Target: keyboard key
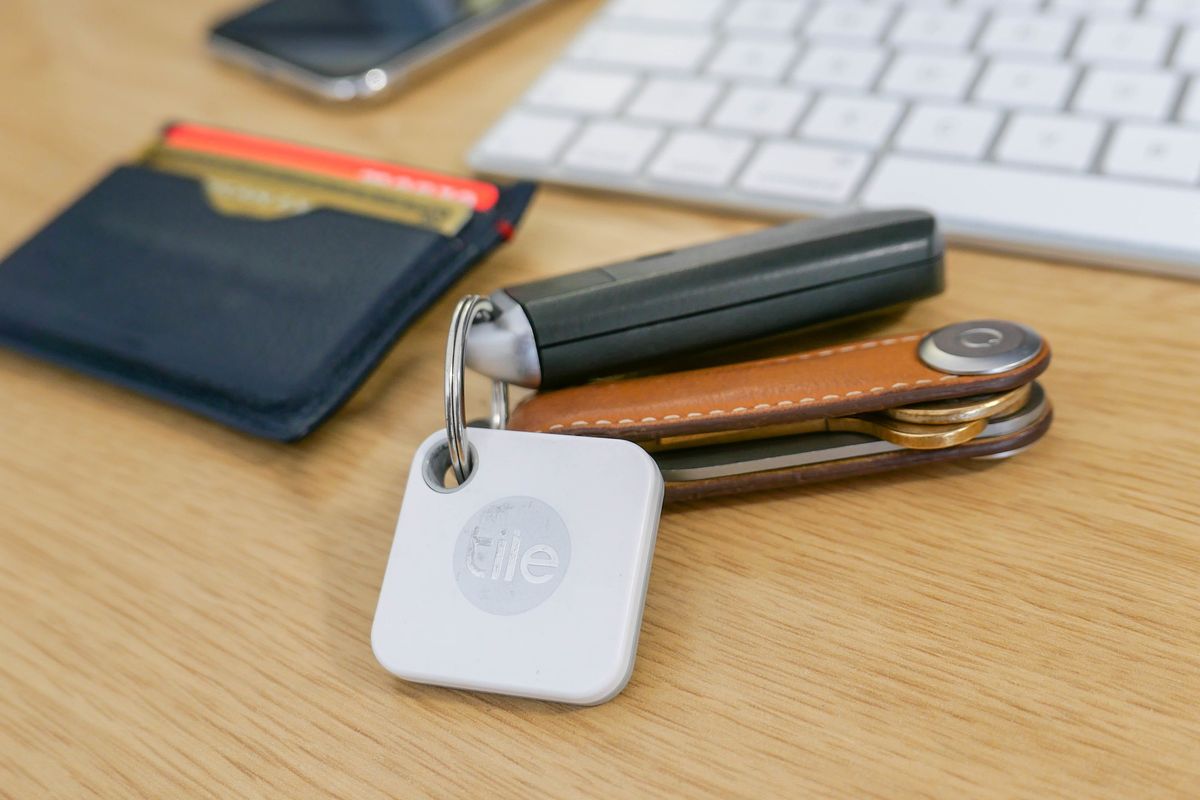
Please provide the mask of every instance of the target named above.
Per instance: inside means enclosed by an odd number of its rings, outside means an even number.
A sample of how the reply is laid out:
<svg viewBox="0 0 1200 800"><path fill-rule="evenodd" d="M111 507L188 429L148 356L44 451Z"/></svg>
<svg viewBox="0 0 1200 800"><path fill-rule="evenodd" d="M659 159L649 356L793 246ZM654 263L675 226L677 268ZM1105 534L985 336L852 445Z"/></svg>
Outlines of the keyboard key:
<svg viewBox="0 0 1200 800"><path fill-rule="evenodd" d="M562 159L564 164L578 169L632 175L636 173L662 137L662 130L655 127L611 121L599 121L587 125Z"/></svg>
<svg viewBox="0 0 1200 800"><path fill-rule="evenodd" d="M701 25L713 22L724 5L724 0L616 0L607 7L608 14L615 19L635 21Z"/></svg>
<svg viewBox="0 0 1200 800"><path fill-rule="evenodd" d="M750 151L751 145L750 140L741 137L696 131L687 131L674 134L651 165L648 173L653 177L668 181L701 185L712 187L721 186L729 182Z"/></svg>
<svg viewBox="0 0 1200 800"><path fill-rule="evenodd" d="M739 186L747 192L791 198L796 200L821 204L834 204L847 202L865 174L871 162L870 156L860 151L815 146L785 142L769 142L763 145L741 176Z"/></svg>
<svg viewBox="0 0 1200 800"><path fill-rule="evenodd" d="M1118 127L1109 146L1102 168L1105 173L1118 176L1161 180L1185 184L1196 184L1200 179L1200 132L1183 130L1157 125L1128 123Z"/></svg>
<svg viewBox="0 0 1200 800"><path fill-rule="evenodd" d="M801 133L805 138L868 146L880 146L889 136L903 109L901 103L891 100L873 97L828 94L819 99L802 126Z"/></svg>
<svg viewBox="0 0 1200 800"><path fill-rule="evenodd" d="M820 5L805 27L806 34L815 39L833 39L878 41L894 11L887 4L864 2L857 0L828 0Z"/></svg>
<svg viewBox="0 0 1200 800"><path fill-rule="evenodd" d="M493 127L478 146L478 151L486 155L494 155L497 159L547 163L552 161L562 147L578 128L579 123L571 118L528 111L512 111Z"/></svg>
<svg viewBox="0 0 1200 800"><path fill-rule="evenodd" d="M716 82L683 78L656 78L648 81L631 103L627 111L628 116L657 121L689 124L698 122L713 104L719 92L719 86Z"/></svg>
<svg viewBox="0 0 1200 800"><path fill-rule="evenodd" d="M1025 113L1012 116L996 150L998 160L1016 164L1062 168L1079 171L1086 170L1091 163L1104 131L1104 124L1095 120L1057 115Z"/></svg>
<svg viewBox="0 0 1200 800"><path fill-rule="evenodd" d="M1146 0L1145 16L1162 18L1173 20L1181 20L1196 21L1200 20L1200 0Z"/></svg>
<svg viewBox="0 0 1200 800"><path fill-rule="evenodd" d="M867 207L915 206L928 208L938 215L945 228L975 239L1020 243L1026 247L1061 250L1067 248L1104 259L1105 263L1140 261L1153 257L1176 265L1173 271L1195 275L1194 267L1177 266L1200 261L1200 242L1196 234L1196 220L1200 219L1200 192L1190 188L1148 184L1067 173L1020 169L1011 166L934 160L927 157L885 156L867 183L861 199ZM1136 209L1136 224L1131 224L1131 209Z"/></svg>
<svg viewBox="0 0 1200 800"><path fill-rule="evenodd" d="M931 54L901 53L895 57L880 86L883 92L908 97L918 97L948 99L958 99L964 96L978 68L978 62L975 57L964 54Z"/></svg>
<svg viewBox="0 0 1200 800"><path fill-rule="evenodd" d="M978 46L985 53L1054 56L1063 54L1075 28L1074 20L1066 16L1002 13L997 13L986 28Z"/></svg>
<svg viewBox="0 0 1200 800"><path fill-rule="evenodd" d="M712 36L703 32L659 32L626 30L607 27L593 27L578 38L568 52L577 60L640 68L686 71L690 72L696 69L713 44Z"/></svg>
<svg viewBox="0 0 1200 800"><path fill-rule="evenodd" d="M885 60L884 52L875 49L822 45L816 45L805 50L791 78L798 83L819 87L865 89L874 82Z"/></svg>
<svg viewBox="0 0 1200 800"><path fill-rule="evenodd" d="M1076 79L1077 71L1074 67L1060 63L995 59L987 68L975 91L975 99L982 103L1018 108L1057 110L1063 108Z"/></svg>
<svg viewBox="0 0 1200 800"><path fill-rule="evenodd" d="M532 105L586 113L604 114L614 112L630 93L637 82L636 77L628 73L559 66L546 73L529 92L525 100Z"/></svg>
<svg viewBox="0 0 1200 800"><path fill-rule="evenodd" d="M1082 14L1099 12L1123 14L1131 14L1136 10L1140 0L1050 0L1050 10L1057 11Z"/></svg>
<svg viewBox="0 0 1200 800"><path fill-rule="evenodd" d="M971 8L981 8L1007 10L1019 10L1039 8L1042 6L1042 0L961 0L960 5Z"/></svg>
<svg viewBox="0 0 1200 800"><path fill-rule="evenodd" d="M1179 80L1177 76L1165 72L1121 70L1095 67L1086 74L1074 101L1074 110L1115 118L1165 119L1178 92Z"/></svg>
<svg viewBox="0 0 1200 800"><path fill-rule="evenodd" d="M1200 72L1200 26L1186 28L1182 33L1174 54L1173 63L1179 69L1194 72Z"/></svg>
<svg viewBox="0 0 1200 800"><path fill-rule="evenodd" d="M1193 77L1180 109L1179 117L1181 121L1190 124L1200 126L1200 78Z"/></svg>
<svg viewBox="0 0 1200 800"><path fill-rule="evenodd" d="M1163 63L1173 35L1173 26L1162 22L1148 21L1138 21L1122 18L1096 19L1086 23L1072 53L1076 60L1091 63L1118 63L1154 65Z"/></svg>
<svg viewBox="0 0 1200 800"><path fill-rule="evenodd" d="M896 149L908 151L977 159L983 158L991 144L1001 120L1000 112L989 109L956 106L926 105L915 106L910 112L895 140Z"/></svg>
<svg viewBox="0 0 1200 800"><path fill-rule="evenodd" d="M740 32L751 32L758 31L776 34L792 31L807 10L807 4L798 0L741 0L732 10L725 19L725 27Z"/></svg>
<svg viewBox="0 0 1200 800"><path fill-rule="evenodd" d="M977 11L961 10L936 6L928 8L912 8L904 12L892 29L888 39L894 44L901 47L922 47L952 49L963 49L970 42L980 24L981 16Z"/></svg>
<svg viewBox="0 0 1200 800"><path fill-rule="evenodd" d="M780 39L764 39L735 38L728 41L717 53L708 66L708 71L717 76L757 78L767 80L778 80L796 55L796 47L791 41Z"/></svg>
<svg viewBox="0 0 1200 800"><path fill-rule="evenodd" d="M811 94L803 89L784 89L772 87L740 86L730 92L712 117L712 124L717 127L768 135L784 135L793 129L800 115L810 102Z"/></svg>

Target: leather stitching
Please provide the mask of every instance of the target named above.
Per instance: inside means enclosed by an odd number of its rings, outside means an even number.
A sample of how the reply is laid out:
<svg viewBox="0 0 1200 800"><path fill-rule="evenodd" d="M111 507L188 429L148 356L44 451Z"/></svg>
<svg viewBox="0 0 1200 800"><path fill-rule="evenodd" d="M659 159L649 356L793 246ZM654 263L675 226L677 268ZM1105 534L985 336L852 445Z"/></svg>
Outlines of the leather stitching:
<svg viewBox="0 0 1200 800"><path fill-rule="evenodd" d="M897 390L915 386L923 386L935 383L932 379L916 379L912 381L894 382L890 387L874 386L868 389L854 390L841 394L830 394L820 397L805 397L798 400L784 400L773 403L759 403L752 406L739 406L729 410L713 409L706 412L695 411L667 414L660 417L644 417L639 420L628 418L616 420L598 419L594 421L579 420L568 423L556 423L538 432L550 432L573 427L624 425L678 420L685 417L692 419L708 416L745 413L767 409L854 398L868 393L879 394L891 389ZM789 356L780 360L797 361L825 358L857 351L916 341L924 338L923 333L862 342L845 346ZM940 378L938 382L949 382L957 380L963 376L948 375Z"/></svg>

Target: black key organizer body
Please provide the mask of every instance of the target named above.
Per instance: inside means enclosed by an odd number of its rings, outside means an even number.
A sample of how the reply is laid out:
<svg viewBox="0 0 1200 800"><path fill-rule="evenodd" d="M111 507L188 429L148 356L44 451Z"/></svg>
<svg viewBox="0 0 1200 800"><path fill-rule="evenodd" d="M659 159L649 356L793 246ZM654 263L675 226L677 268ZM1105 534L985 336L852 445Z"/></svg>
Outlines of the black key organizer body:
<svg viewBox="0 0 1200 800"><path fill-rule="evenodd" d="M262 220L221 214L209 205L201 182L139 166L120 166L0 263L0 344L157 397L253 435L287 441L303 438L348 399L413 320L513 229L532 197L534 185L523 183L501 188L500 201L489 211L475 214L453 238L424 228L321 208L288 219Z"/></svg>

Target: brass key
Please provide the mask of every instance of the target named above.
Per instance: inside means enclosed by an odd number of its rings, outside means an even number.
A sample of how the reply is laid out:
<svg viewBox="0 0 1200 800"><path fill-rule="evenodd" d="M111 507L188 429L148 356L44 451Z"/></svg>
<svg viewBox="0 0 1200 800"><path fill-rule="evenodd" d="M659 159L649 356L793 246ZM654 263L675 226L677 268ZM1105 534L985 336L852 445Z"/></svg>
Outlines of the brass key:
<svg viewBox="0 0 1200 800"><path fill-rule="evenodd" d="M883 413L895 420L919 424L945 424L990 419L1012 413L1024 406L1029 397L1032 385L1028 384L1006 392L924 403L890 409Z"/></svg>
<svg viewBox="0 0 1200 800"><path fill-rule="evenodd" d="M851 432L867 434L909 449L928 450L956 446L972 440L984 430L988 420L1010 414L1024 406L1030 396L1031 384L1007 392L912 405L856 417L839 417L721 432L672 436L642 444L650 452L746 441L819 432Z"/></svg>
<svg viewBox="0 0 1200 800"><path fill-rule="evenodd" d="M962 423L938 425L908 423L890 419L881 413L857 417L840 417L730 431L664 437L654 442L643 443L643 447L652 452L664 450L704 446L827 431L864 433L909 449L938 449L965 443L980 434L986 426L987 420L976 420Z"/></svg>
<svg viewBox="0 0 1200 800"><path fill-rule="evenodd" d="M849 434L814 433L806 435L730 443L724 446L669 450L654 454L667 482L687 482L741 475L770 470L778 470L893 453L904 448L891 442ZM1049 410L1049 404L1041 387L1033 384L1025 406L1013 413L988 420L986 428L975 441L985 441L993 437L1009 436L1032 427L1044 420Z"/></svg>
<svg viewBox="0 0 1200 800"><path fill-rule="evenodd" d="M918 424L894 420L882 414L859 417L830 418L824 421L826 430L833 432L847 432L864 433L909 449L923 450L940 449L966 443L981 434L987 425L987 419L982 419L950 424Z"/></svg>

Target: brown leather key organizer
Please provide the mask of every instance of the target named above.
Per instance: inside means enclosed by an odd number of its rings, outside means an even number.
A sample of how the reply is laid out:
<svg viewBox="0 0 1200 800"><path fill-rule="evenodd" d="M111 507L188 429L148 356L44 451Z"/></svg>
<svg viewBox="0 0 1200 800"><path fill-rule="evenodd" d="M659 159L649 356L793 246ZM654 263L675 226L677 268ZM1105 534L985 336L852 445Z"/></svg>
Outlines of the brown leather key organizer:
<svg viewBox="0 0 1200 800"><path fill-rule="evenodd" d="M1022 325L997 319L955 324L933 331L883 337L781 357L695 370L589 384L532 395L512 412L507 427L517 430L621 438L638 443L653 454L666 480L668 499L676 500L778 487L860 475L943 460L1013 455L1042 437L1052 421L1049 401L1034 379L1049 366L1050 348L1036 332Z"/></svg>

